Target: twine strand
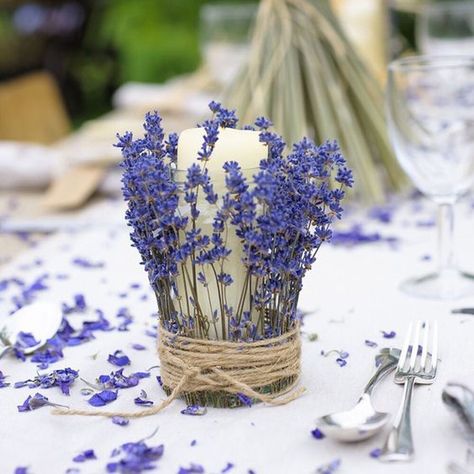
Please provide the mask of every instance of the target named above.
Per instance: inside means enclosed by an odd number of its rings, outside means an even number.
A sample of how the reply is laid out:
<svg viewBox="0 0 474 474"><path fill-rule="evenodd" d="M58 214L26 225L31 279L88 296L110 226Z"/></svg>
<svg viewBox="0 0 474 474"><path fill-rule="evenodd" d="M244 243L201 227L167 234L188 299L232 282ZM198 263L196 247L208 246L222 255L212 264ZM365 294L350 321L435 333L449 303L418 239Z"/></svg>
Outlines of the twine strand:
<svg viewBox="0 0 474 474"><path fill-rule="evenodd" d="M243 342L217 341L195 339L170 333L161 327L158 345L158 351L161 363L161 375L164 386L173 389L168 397L158 405L135 412L54 408L53 415L69 415L138 418L149 416L159 413L181 395L196 392L225 392L229 394L242 394L253 399L272 405L284 405L298 398L305 390L304 388L294 389L298 382L300 370L300 358L301 342L298 327L278 337L249 343ZM277 393L261 393L258 389L268 386L284 379L290 379L288 385Z"/></svg>

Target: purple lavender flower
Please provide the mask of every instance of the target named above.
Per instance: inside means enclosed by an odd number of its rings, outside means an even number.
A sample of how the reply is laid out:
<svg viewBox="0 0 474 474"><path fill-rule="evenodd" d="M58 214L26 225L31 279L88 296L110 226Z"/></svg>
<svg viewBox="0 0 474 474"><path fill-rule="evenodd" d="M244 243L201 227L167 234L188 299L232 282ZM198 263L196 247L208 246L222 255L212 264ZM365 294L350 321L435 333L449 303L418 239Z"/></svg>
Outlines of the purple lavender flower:
<svg viewBox="0 0 474 474"><path fill-rule="evenodd" d="M108 362L119 367L123 367L127 365L130 365L130 359L120 350L116 350L113 354L109 354L108 358Z"/></svg>
<svg viewBox="0 0 474 474"><path fill-rule="evenodd" d="M236 128L238 121L234 111L226 109L215 101L208 104L214 117L201 123L203 142L195 162L182 174L176 173L176 134L165 138L158 114L148 114L145 119L145 138L134 139L130 132L118 137L123 157L123 196L128 205L126 218L131 228L131 241L138 251L157 299L161 322L169 332L203 336L221 326L224 339L250 341L277 336L296 325L297 297L305 274L316 261L316 254L322 244L332 238L331 224L343 214L341 203L345 195L345 188L352 186L353 178L335 141L318 145L306 138L295 144L288 154L282 138L268 130L272 123L261 116L255 124L261 129L260 140L267 148L268 154L262 157L258 171L249 179L237 163L230 161L223 164L225 190L217 194L207 168L222 127ZM236 284L234 276L223 266L233 249L227 247L227 235L234 232L242 244L243 264L247 272L247 281L252 282L241 304L228 303L226 296L227 288ZM197 299L193 287L211 288L215 285L220 293L219 308L212 308L208 314L203 314L201 301ZM206 233L199 226L202 198L216 212L210 218L213 227ZM263 323L257 326L253 314L260 314ZM275 311L275 295L286 295L278 300L278 307ZM177 283L180 278L185 281L184 289ZM265 314L273 314L270 322Z"/></svg>
<svg viewBox="0 0 474 474"><path fill-rule="evenodd" d="M242 393L237 393L236 395L239 401L244 405L248 407L251 407L253 403L252 399L248 396Z"/></svg>
<svg viewBox="0 0 474 474"><path fill-rule="evenodd" d="M88 449L77 455L73 458L73 462L80 463L82 463L89 460L93 460L97 459L97 458L93 449Z"/></svg>
<svg viewBox="0 0 474 474"><path fill-rule="evenodd" d="M108 473L118 473L122 474L137 473L147 470L152 470L157 467L156 463L163 455L165 446L161 445L150 447L143 441L135 442L131 442L123 444L112 452L112 458L121 456L120 460L109 462L106 467Z"/></svg>

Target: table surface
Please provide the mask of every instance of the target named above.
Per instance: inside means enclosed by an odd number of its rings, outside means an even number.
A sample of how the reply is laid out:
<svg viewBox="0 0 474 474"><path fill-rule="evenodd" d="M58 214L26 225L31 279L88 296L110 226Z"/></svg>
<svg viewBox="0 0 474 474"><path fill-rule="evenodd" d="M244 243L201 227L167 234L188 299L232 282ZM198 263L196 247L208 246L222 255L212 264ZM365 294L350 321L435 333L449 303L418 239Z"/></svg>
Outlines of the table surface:
<svg viewBox="0 0 474 474"><path fill-rule="evenodd" d="M29 466L31 474L60 473L74 467L82 473L102 473L110 459L112 450L127 442L139 440L158 432L146 442L150 445L164 444L164 455L157 463L157 472L175 473L193 463L202 465L207 473L315 473L320 465L341 459L339 473L444 473L449 460L463 461L467 446L454 416L446 409L441 400L442 389L448 380L469 381L474 370L473 317L450 314L453 307L474 306L474 297L453 302L420 300L402 294L397 286L404 278L429 271L434 264L435 228L431 225L434 209L428 202L407 202L393 212L393 223L384 223L368 218L366 211L351 211L344 223L362 222L365 232L378 232L383 237L396 237L396 242L381 241L353 246L327 245L321 249L317 262L305 280L299 305L308 314L304 317L301 385L307 389L305 394L286 406L274 407L259 405L236 409L209 409L204 416L188 416L180 413L186 404L178 399L160 414L131 421L127 427L116 426L107 418L53 415L49 406L21 414L16 409L31 393L40 392L54 402L77 408L88 408L87 399L80 391L88 385L77 378L68 397L57 388L37 389L7 387L0 389L0 473L10 473L18 466ZM118 399L107 408L111 410L140 410L133 402L143 388L156 404L166 396L155 379L159 372L155 338L147 335L156 323L154 299L135 250L131 248L126 225L122 220L123 205L119 201L107 203L107 213L117 217L105 226L54 235L21 252L1 269L0 280L9 280L7 288L0 292L1 319L6 318L13 307L12 298L21 294L23 288L10 279L19 277L27 286L44 274L47 288L36 293L36 301L48 300L71 303L75 294L83 294L89 309L87 313L67 315L71 324L79 324L85 318L94 319L93 309L101 309L114 328L118 325L117 313L120 308L127 307L135 319L128 331L94 332L96 338L84 344L64 349L64 358L40 373L67 367L79 370L82 379L92 382L101 374L107 374L116 369L107 360L109 354L121 348L132 360L125 373L149 370L152 377L141 380L139 386L119 391ZM409 322L419 318L438 321L440 328L440 358L439 375L433 386L416 386L412 414L416 452L416 461L406 464L382 465L368 453L383 444L384 434L362 443L343 445L326 438L317 440L311 436L315 418L323 414L348 408L354 403L373 370L375 355L380 347L401 345ZM472 242L474 209L467 201L458 210L457 244L459 259L465 269L474 269ZM34 377L38 369L29 359L24 363L8 355L0 361L0 369L11 383ZM375 404L378 409L395 413L403 390L388 378L375 391ZM78 464L71 459L85 449L94 449L97 459ZM347 365L339 367L335 354L321 355L334 349L348 351ZM87 268L73 263L75 258L82 258L98 266ZM396 331L395 339L385 339L381 331ZM144 344L146 350L138 351L131 348L134 343ZM366 339L377 342L378 348L367 347Z"/></svg>

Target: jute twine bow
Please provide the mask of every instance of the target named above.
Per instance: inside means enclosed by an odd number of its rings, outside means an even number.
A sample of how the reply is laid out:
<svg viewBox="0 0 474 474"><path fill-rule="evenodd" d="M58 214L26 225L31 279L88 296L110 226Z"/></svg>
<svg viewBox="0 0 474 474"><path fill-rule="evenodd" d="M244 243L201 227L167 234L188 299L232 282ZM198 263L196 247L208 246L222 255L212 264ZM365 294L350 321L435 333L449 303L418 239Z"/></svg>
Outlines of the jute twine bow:
<svg viewBox="0 0 474 474"><path fill-rule="evenodd" d="M182 394L202 391L221 392L232 394L240 393L254 399L273 405L283 405L297 398L304 392L304 388L293 390L298 382L300 371L300 360L301 342L298 327L278 337L249 343L195 339L170 333L161 327L158 345L158 349L161 365L161 377L164 385L172 390L169 396L158 405L136 412L114 412L99 410L55 409L53 414L72 415L138 418L157 414ZM288 385L277 393L259 393L258 388L266 387L283 379L289 379Z"/></svg>

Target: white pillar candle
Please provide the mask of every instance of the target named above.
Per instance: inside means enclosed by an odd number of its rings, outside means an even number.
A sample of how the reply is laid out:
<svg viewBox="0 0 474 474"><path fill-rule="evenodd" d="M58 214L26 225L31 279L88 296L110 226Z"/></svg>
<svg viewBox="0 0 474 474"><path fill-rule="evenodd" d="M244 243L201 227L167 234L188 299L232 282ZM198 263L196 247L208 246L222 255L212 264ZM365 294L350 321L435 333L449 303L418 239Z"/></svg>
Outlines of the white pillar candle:
<svg viewBox="0 0 474 474"><path fill-rule="evenodd" d="M198 153L201 148L206 131L202 128L192 128L182 132L179 137L177 163L178 170L185 170L194 163L205 166L214 185L214 191L221 197L226 191L225 186L223 164L228 161L237 161L248 180L255 173L261 160L267 157L267 146L259 141L259 132L255 131L221 128L213 152L207 162L198 161ZM233 309L235 315L246 276L246 270L242 262L242 245L232 226L229 226L225 246L232 251L225 261L222 270L219 265L217 270L231 275L233 281L232 285L226 287L226 304ZM210 287L205 288L201 283L197 283L197 294L200 310L211 323L213 310L217 310L219 318L216 325L211 324L209 331L209 338L219 338L228 337L228 327L222 328L221 310L214 273L208 264L204 268L198 264L195 272L203 272ZM212 223L217 207L209 204L204 198L204 193L200 189L197 206L201 213L196 222L196 227L201 228L201 234L210 236L213 230ZM184 299L186 292L183 280L183 275L179 275L177 287L181 297L181 308L186 308ZM186 268L191 276L192 267L189 263ZM190 292L188 283L187 292L189 297Z"/></svg>

